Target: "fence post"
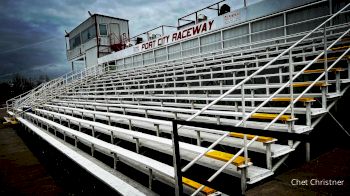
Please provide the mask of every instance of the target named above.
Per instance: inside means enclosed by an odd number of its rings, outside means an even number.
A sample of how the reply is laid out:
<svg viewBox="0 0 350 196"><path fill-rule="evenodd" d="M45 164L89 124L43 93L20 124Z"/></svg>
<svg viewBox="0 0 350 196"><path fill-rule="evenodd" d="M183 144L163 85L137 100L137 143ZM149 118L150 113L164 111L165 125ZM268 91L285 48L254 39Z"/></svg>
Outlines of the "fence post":
<svg viewBox="0 0 350 196"><path fill-rule="evenodd" d="M325 81L326 85L327 85L328 85L328 71L327 72L328 66L328 61L327 57L328 59L327 48L327 40L326 33L327 35L326 28L327 22L324 26L324 36L323 34L324 38L323 40L324 42L324 65L325 77ZM328 93L328 87L329 86L326 86L326 93Z"/></svg>
<svg viewBox="0 0 350 196"><path fill-rule="evenodd" d="M174 168L175 190L175 194L176 196L180 196L183 194L182 177L181 170L181 166L179 146L178 126L177 122L173 121L172 122L173 127L172 134L173 152L173 164Z"/></svg>

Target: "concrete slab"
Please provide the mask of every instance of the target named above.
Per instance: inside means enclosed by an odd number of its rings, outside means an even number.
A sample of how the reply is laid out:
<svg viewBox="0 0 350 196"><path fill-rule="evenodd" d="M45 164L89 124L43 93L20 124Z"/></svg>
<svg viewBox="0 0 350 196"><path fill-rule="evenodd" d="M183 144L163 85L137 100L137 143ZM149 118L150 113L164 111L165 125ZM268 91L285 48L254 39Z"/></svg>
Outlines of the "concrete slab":
<svg viewBox="0 0 350 196"><path fill-rule="evenodd" d="M253 188L247 192L247 196L264 195L336 195L350 195L350 149L342 148L336 148L324 154L298 168L286 172L276 177L272 180L268 182Z"/></svg>

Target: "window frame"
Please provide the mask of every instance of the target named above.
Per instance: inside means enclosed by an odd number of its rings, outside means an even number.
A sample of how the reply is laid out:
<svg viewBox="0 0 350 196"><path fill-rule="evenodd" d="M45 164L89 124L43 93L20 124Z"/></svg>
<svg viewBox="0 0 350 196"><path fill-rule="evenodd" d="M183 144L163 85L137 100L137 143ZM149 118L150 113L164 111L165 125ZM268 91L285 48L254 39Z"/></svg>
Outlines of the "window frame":
<svg viewBox="0 0 350 196"><path fill-rule="evenodd" d="M99 36L108 36L108 24L104 23L100 23L99 25L98 23L98 30ZM101 34L101 28L99 27L104 26L105 26L106 32L106 34Z"/></svg>

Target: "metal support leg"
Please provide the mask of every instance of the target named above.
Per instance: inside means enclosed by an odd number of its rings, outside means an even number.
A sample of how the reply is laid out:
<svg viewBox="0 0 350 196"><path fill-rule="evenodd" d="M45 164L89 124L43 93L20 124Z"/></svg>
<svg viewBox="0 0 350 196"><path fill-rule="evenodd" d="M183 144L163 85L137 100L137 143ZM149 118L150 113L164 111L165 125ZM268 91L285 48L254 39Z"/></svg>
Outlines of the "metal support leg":
<svg viewBox="0 0 350 196"><path fill-rule="evenodd" d="M291 121L287 121L288 127L288 132L291 133L293 132L293 128L294 122L292 119ZM288 144L291 148L293 145L293 141L292 140L288 140Z"/></svg>
<svg viewBox="0 0 350 196"><path fill-rule="evenodd" d="M338 70L336 73L336 93L340 93L341 91L340 86L341 88L340 77L340 73Z"/></svg>
<svg viewBox="0 0 350 196"><path fill-rule="evenodd" d="M118 157L116 153L113 153L113 167L115 171L117 168Z"/></svg>
<svg viewBox="0 0 350 196"><path fill-rule="evenodd" d="M146 108L145 111L145 117L148 118L148 113Z"/></svg>
<svg viewBox="0 0 350 196"><path fill-rule="evenodd" d="M311 118L311 102L305 102L306 110L306 124L307 126L311 126L312 125Z"/></svg>
<svg viewBox="0 0 350 196"><path fill-rule="evenodd" d="M92 137L95 137L95 128L96 127L92 126Z"/></svg>
<svg viewBox="0 0 350 196"><path fill-rule="evenodd" d="M74 136L75 140L75 147L77 147L78 141L78 140L77 136Z"/></svg>
<svg viewBox="0 0 350 196"><path fill-rule="evenodd" d="M266 89L266 95L270 96L268 95L270 95L269 86L269 78L267 77L265 77Z"/></svg>
<svg viewBox="0 0 350 196"><path fill-rule="evenodd" d="M136 152L139 153L140 147L139 138L134 138L136 142L135 141L136 148Z"/></svg>
<svg viewBox="0 0 350 196"><path fill-rule="evenodd" d="M153 172L151 168L149 168L149 189L153 190L152 189L153 175Z"/></svg>
<svg viewBox="0 0 350 196"><path fill-rule="evenodd" d="M306 155L306 161L309 162L310 160L310 143L308 142L307 141L305 145Z"/></svg>
<svg viewBox="0 0 350 196"><path fill-rule="evenodd" d="M94 157L94 153L95 149L94 144L91 144L91 156Z"/></svg>
<svg viewBox="0 0 350 196"><path fill-rule="evenodd" d="M129 130L132 130L132 124L130 118L129 121Z"/></svg>
<svg viewBox="0 0 350 196"><path fill-rule="evenodd" d="M155 125L156 129L156 133L157 137L160 137L160 132L159 125Z"/></svg>
<svg viewBox="0 0 350 196"><path fill-rule="evenodd" d="M217 125L220 125L221 124L220 120L220 116L218 116L220 115L216 116L217 120Z"/></svg>
<svg viewBox="0 0 350 196"><path fill-rule="evenodd" d="M201 140L200 131L197 131L196 129L197 139L197 145L200 146L201 146Z"/></svg>
<svg viewBox="0 0 350 196"><path fill-rule="evenodd" d="M322 95L322 108L326 110L327 108L327 99L326 95L327 91L326 93L327 90L325 86L324 88L322 85L321 89Z"/></svg>
<svg viewBox="0 0 350 196"><path fill-rule="evenodd" d="M239 111L238 102L236 101L234 102L235 108L235 112L238 112ZM237 121L239 117L237 116L235 116L235 118Z"/></svg>
<svg viewBox="0 0 350 196"><path fill-rule="evenodd" d="M283 83L283 76L282 73L283 75L283 70L282 69L284 68L280 67L279 67L278 71L279 69L279 82L282 83Z"/></svg>
<svg viewBox="0 0 350 196"><path fill-rule="evenodd" d="M247 187L246 183L247 179L247 167L245 167L241 169L241 191L242 195L245 195L245 192Z"/></svg>
<svg viewBox="0 0 350 196"><path fill-rule="evenodd" d="M114 144L114 135L112 130L111 133L111 144Z"/></svg>
<svg viewBox="0 0 350 196"><path fill-rule="evenodd" d="M271 143L267 143L265 144L266 146L266 161L267 169L271 170L272 168L272 156L271 147Z"/></svg>

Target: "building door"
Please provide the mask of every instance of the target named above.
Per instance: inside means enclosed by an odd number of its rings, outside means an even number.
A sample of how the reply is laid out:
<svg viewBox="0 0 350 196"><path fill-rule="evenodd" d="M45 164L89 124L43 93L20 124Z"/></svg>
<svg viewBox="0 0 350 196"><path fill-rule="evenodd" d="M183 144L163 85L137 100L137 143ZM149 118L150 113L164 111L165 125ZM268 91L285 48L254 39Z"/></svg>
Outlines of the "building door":
<svg viewBox="0 0 350 196"><path fill-rule="evenodd" d="M109 27L111 38L111 45L114 44L120 43L121 41L120 31L120 27L118 23L110 23L110 29Z"/></svg>

